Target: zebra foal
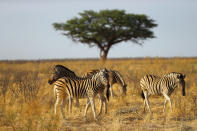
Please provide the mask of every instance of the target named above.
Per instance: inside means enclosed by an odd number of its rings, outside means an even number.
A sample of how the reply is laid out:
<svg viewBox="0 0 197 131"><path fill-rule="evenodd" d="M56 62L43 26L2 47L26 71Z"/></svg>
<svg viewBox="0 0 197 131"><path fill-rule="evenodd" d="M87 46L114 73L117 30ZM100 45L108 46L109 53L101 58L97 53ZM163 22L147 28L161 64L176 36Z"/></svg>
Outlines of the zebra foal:
<svg viewBox="0 0 197 131"><path fill-rule="evenodd" d="M86 118L87 111L91 103L91 105L94 117L96 120L96 111L95 107L94 98L97 94L99 94L101 98L103 97L104 97L103 94L105 88L107 85L107 97L109 100L109 90L108 92L109 84L109 79L108 72L106 69L102 69L91 77L84 78L78 79L66 77L61 78L57 80L54 84L54 91L56 95L55 110L55 115L57 106L61 104L61 105L60 109L63 117L65 120L65 116L63 110L63 109L65 102L65 98L69 98L69 107L72 107L72 99L75 98L79 99L82 98L87 98L87 101L84 115ZM103 103L103 99L102 99L101 99L102 103L100 109L101 111L102 109ZM106 100L105 102L105 106L107 106Z"/></svg>
<svg viewBox="0 0 197 131"><path fill-rule="evenodd" d="M142 97L144 100L144 112L145 110L145 106L146 104L150 113L151 111L148 98L151 95L163 95L165 99L164 104L163 111L165 111L166 102L169 101L171 110L172 108L172 103L170 97L171 93L180 85L182 88L182 95L185 96L185 77L187 76L180 73L172 72L167 74L162 77L157 76L153 75L146 75L140 80L140 84L142 91Z"/></svg>

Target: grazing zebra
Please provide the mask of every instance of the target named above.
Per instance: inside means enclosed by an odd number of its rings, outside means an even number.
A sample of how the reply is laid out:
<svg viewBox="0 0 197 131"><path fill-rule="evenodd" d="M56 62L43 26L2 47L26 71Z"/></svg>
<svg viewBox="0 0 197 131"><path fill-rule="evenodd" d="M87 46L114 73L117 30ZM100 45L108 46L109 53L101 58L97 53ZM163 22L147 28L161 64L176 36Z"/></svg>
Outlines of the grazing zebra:
<svg viewBox="0 0 197 131"><path fill-rule="evenodd" d="M100 111L102 111L103 102L105 102L106 112L107 110L107 105L106 100L103 94L104 92L105 87L107 86L107 97L109 100L109 80L108 71L105 69L103 69L94 75L90 77L77 79L73 78L65 77L58 79L54 84L54 91L56 95L55 112L56 115L56 110L57 106L61 104L61 112L64 119L65 119L65 116L63 110L65 98L69 98L69 108L73 107L72 106L72 101L70 101L74 98L80 99L81 98L87 98L87 101L84 116L86 116L88 108L89 108L90 104L91 104L94 117L96 120L96 111L94 101L94 97L98 94L99 94L101 103L100 107Z"/></svg>
<svg viewBox="0 0 197 131"><path fill-rule="evenodd" d="M108 72L109 76L109 83L111 88L110 89L111 94L112 98L114 96L113 87L112 89L113 84L119 84L122 88L124 96L125 94L126 96L126 92L127 88L126 90L127 85L124 80L120 73L117 71L113 70L109 70L109 74ZM98 69L95 69L91 70L87 72L85 74L84 73L82 77L88 77L93 75L99 71Z"/></svg>
<svg viewBox="0 0 197 131"><path fill-rule="evenodd" d="M170 107L172 110L172 103L170 97L171 93L178 87L178 85L182 86L182 95L185 96L185 80L184 82L185 77L187 76L180 73L172 72L167 74L162 77L160 77L152 75L146 75L140 80L140 84L142 91L142 96L144 100L144 112L145 110L145 105L146 103L150 113L151 111L151 109L150 109L148 97L151 95L163 95L165 99L163 110L164 112L165 110L165 106L167 101L171 102L170 103Z"/></svg>
<svg viewBox="0 0 197 131"><path fill-rule="evenodd" d="M75 73L69 69L64 66L60 65L55 65L53 69L53 73L50 77L48 81L49 84L51 85L52 84L58 79L62 77L67 77L76 78L77 77Z"/></svg>

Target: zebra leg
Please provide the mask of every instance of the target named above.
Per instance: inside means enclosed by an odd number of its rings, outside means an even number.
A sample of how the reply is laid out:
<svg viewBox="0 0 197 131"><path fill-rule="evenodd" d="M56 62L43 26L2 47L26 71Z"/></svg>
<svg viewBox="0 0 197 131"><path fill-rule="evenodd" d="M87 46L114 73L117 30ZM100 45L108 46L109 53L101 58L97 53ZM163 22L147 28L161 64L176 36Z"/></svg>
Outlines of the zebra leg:
<svg viewBox="0 0 197 131"><path fill-rule="evenodd" d="M100 110L98 116L101 115L102 111L103 103L103 101L100 95Z"/></svg>
<svg viewBox="0 0 197 131"><path fill-rule="evenodd" d="M61 107L60 108L63 119L65 119L64 106L65 108L65 99L63 99L61 105Z"/></svg>
<svg viewBox="0 0 197 131"><path fill-rule="evenodd" d="M71 96L69 96L69 112L71 115L72 111L72 106L73 98L72 100Z"/></svg>
<svg viewBox="0 0 197 131"><path fill-rule="evenodd" d="M170 98L167 94L163 93L163 97L164 96L167 102L167 99L170 103L170 108L172 111L172 103Z"/></svg>
<svg viewBox="0 0 197 131"><path fill-rule="evenodd" d="M163 112L165 112L166 104L167 100L165 99L164 103Z"/></svg>
<svg viewBox="0 0 197 131"><path fill-rule="evenodd" d="M90 99L89 97L90 101L93 113L95 119L97 120L96 115L96 110L95 106L94 97L90 97Z"/></svg>
<svg viewBox="0 0 197 131"><path fill-rule="evenodd" d="M102 113L103 101L105 104L105 115L107 112L107 102L105 96L103 94L99 94L100 100L100 110L98 115L100 115Z"/></svg>
<svg viewBox="0 0 197 131"><path fill-rule="evenodd" d="M57 107L59 106L60 100L59 98L56 98L56 100L54 108L54 112L55 116L57 112Z"/></svg>
<svg viewBox="0 0 197 131"><path fill-rule="evenodd" d="M146 100L144 98L144 112L145 112Z"/></svg>
<svg viewBox="0 0 197 131"><path fill-rule="evenodd" d="M114 94L113 89L110 83L110 88L111 96L114 97Z"/></svg>
<svg viewBox="0 0 197 131"><path fill-rule="evenodd" d="M146 103L150 113L151 113L151 111L148 98L148 93L146 92L144 92L145 100Z"/></svg>
<svg viewBox="0 0 197 131"><path fill-rule="evenodd" d="M107 101L105 97L106 96L103 96L103 100L105 104L105 115L107 112Z"/></svg>
<svg viewBox="0 0 197 131"><path fill-rule="evenodd" d="M80 113L81 111L79 101L79 100L80 99L76 98L76 105L78 109L79 107Z"/></svg>
<svg viewBox="0 0 197 131"><path fill-rule="evenodd" d="M76 105L79 109L80 108L79 99L78 98L74 99L76 100Z"/></svg>
<svg viewBox="0 0 197 131"><path fill-rule="evenodd" d="M104 101L105 105L105 115L107 112L107 101L104 95L101 96L103 96L102 99Z"/></svg>
<svg viewBox="0 0 197 131"><path fill-rule="evenodd" d="M57 110L57 108L60 104L61 102L61 106L60 109L63 119L65 119L64 110L63 112L64 104L64 100L59 98L56 99L56 100L54 112L56 116Z"/></svg>
<svg viewBox="0 0 197 131"><path fill-rule="evenodd" d="M88 109L90 106L90 101L91 100L87 99L86 106L84 114L84 117L86 117Z"/></svg>

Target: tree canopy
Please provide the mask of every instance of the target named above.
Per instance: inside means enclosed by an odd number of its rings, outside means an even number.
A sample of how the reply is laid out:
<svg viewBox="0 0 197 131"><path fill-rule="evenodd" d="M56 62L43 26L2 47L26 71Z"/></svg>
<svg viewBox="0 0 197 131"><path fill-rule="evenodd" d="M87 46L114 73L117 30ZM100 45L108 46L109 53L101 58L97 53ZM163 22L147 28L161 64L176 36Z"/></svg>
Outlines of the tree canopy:
<svg viewBox="0 0 197 131"><path fill-rule="evenodd" d="M133 43L137 44L142 45L144 40L148 38L153 38L155 37L152 31L151 30L152 28L157 26L157 25L154 20L143 14L136 14L126 13L125 10L120 10L114 9L116 10L102 10L98 12L91 10L87 10L81 13L79 13L79 17L75 17L69 20L68 20L64 23L54 23L53 25L56 30L58 30L63 31L63 35L67 36L76 42L80 42L80 43L89 45L90 47L97 46L100 50L100 56L104 61L107 57L107 55L110 48L115 45L119 43L124 41L125 42L130 41Z"/></svg>

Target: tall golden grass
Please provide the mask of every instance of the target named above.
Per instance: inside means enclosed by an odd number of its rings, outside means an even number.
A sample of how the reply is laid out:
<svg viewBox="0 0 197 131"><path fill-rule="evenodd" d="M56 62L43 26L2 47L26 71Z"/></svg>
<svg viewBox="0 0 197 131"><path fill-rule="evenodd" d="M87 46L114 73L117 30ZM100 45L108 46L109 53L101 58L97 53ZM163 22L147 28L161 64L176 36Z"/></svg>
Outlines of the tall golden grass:
<svg viewBox="0 0 197 131"><path fill-rule="evenodd" d="M197 58L172 58L168 59L160 58L144 58L142 59L112 59L108 60L104 63L98 60L64 60L42 61L5 61L0 62L0 130L30 131L51 130L51 131L58 130L137 130L197 130ZM91 69L97 69L105 67L111 69L119 71L123 76L127 84L127 95L123 97L121 94L121 89L117 84L113 87L117 97L111 98L108 104L108 113L99 116L98 121L94 121L91 109L88 113L87 119L83 119L83 115L85 107L85 99L80 100L80 109L73 107L73 111L70 115L65 107L65 109L67 120L62 120L60 113L56 116L54 113L54 104L55 100L53 92L53 87L47 83L52 67L56 64L61 64L73 70L76 74L80 76L85 72ZM162 111L164 99L163 97L150 97L150 103L153 114L151 114L147 111L143 113L143 100L140 96L141 91L139 85L139 80L146 74L153 74L161 76L170 72L180 72L186 75L186 95L185 97L181 95L181 89L176 89L171 96L173 107L170 111L168 103L166 113ZM98 112L99 102L96 100L97 113Z"/></svg>

